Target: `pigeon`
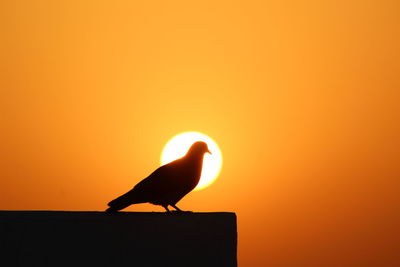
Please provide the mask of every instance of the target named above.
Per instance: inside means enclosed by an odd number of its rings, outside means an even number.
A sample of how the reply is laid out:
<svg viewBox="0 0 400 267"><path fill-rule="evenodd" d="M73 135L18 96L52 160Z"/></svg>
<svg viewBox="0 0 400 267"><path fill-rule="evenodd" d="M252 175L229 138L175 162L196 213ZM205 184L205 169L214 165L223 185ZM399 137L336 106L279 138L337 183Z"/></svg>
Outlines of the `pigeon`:
<svg viewBox="0 0 400 267"><path fill-rule="evenodd" d="M206 143L199 141L192 144L185 156L160 167L126 193L108 203L109 208L105 212L116 212L125 208L133 204L144 203L150 203L156 205L160 205L165 208L166 212L170 213L168 206L172 207L178 212L184 212L176 206L177 202L196 187L200 179L202 168L204 154L210 152Z"/></svg>

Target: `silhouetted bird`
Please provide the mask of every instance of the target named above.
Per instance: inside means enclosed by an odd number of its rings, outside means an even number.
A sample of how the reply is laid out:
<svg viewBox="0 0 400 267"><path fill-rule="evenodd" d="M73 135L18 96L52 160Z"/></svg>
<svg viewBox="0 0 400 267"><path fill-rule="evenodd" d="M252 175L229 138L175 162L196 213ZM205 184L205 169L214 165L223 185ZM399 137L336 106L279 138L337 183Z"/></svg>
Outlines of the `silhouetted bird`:
<svg viewBox="0 0 400 267"><path fill-rule="evenodd" d="M130 191L108 203L109 208L105 211L110 212L115 212L125 208L132 204L145 203L147 202L156 205L161 205L169 212L168 206L170 205L178 211L183 212L175 204L183 198L183 197L195 188L199 181L201 174L204 154L207 153L211 154L206 143L201 141L193 143L184 157L178 159L160 167L154 171L151 175L141 181Z"/></svg>

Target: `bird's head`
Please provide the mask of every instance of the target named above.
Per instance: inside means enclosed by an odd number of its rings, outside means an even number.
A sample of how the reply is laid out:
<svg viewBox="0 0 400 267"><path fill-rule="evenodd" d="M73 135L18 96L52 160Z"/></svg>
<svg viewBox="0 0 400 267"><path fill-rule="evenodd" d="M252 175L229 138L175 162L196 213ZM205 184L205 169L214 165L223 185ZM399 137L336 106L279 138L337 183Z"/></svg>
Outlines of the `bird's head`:
<svg viewBox="0 0 400 267"><path fill-rule="evenodd" d="M188 152L188 154L203 155L206 153L207 153L211 154L206 143L201 141L200 141L193 143Z"/></svg>

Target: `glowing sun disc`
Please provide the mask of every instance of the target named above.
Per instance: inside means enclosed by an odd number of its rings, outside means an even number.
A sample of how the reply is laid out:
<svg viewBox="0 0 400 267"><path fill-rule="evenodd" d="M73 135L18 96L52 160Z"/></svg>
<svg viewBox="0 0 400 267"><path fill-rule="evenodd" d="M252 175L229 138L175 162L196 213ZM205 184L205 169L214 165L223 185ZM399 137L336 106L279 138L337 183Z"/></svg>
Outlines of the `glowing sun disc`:
<svg viewBox="0 0 400 267"><path fill-rule="evenodd" d="M207 143L209 149L212 154L206 153L204 156L202 172L200 180L195 190L201 190L213 183L218 176L222 166L222 155L220 150L218 146L215 141L208 136L204 134L197 132L185 132L175 136L171 139L167 143L164 148L161 155L161 164L163 165L175 160L184 156L192 144L198 141L202 141Z"/></svg>

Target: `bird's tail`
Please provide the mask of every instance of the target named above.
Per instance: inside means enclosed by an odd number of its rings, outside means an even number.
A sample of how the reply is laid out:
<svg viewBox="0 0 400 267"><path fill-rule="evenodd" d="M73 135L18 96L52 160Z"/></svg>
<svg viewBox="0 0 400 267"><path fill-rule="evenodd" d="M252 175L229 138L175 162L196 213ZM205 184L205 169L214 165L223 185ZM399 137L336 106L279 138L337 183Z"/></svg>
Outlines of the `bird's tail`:
<svg viewBox="0 0 400 267"><path fill-rule="evenodd" d="M115 199L108 203L109 208L105 210L107 211L105 212L116 212L125 208L129 206L130 205L135 203L132 198L132 193L130 192L127 193Z"/></svg>

